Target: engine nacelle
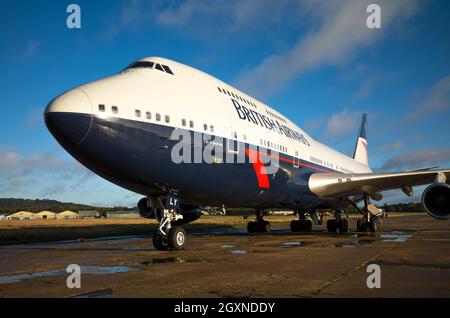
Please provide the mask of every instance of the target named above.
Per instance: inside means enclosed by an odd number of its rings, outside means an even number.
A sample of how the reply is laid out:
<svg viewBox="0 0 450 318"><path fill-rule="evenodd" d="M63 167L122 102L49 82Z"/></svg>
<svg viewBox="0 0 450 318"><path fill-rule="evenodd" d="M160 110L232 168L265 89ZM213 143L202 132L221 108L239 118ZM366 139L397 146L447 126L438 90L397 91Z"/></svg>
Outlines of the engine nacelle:
<svg viewBox="0 0 450 318"><path fill-rule="evenodd" d="M180 211L177 211L183 215L183 219L173 222L174 225L180 225L195 221L196 220L201 217L202 213L200 207L181 203L180 206ZM147 198L143 198L138 202L137 206L140 216L144 218L155 218L159 221L161 218L163 212L161 208L156 209L151 207L148 207L147 202Z"/></svg>
<svg viewBox="0 0 450 318"><path fill-rule="evenodd" d="M202 213L200 207L181 203L180 206L180 210L179 212L183 215L183 219L174 222L175 225L181 225L192 222L196 220L201 217Z"/></svg>
<svg viewBox="0 0 450 318"><path fill-rule="evenodd" d="M433 217L437 219L445 220L450 218L450 185L443 183L435 183L426 188L423 193L422 198L422 202L425 209L428 214Z"/></svg>
<svg viewBox="0 0 450 318"><path fill-rule="evenodd" d="M147 198L143 198L138 202L137 206L140 216L144 218L155 218L155 213L153 208L152 207L148 207L147 202Z"/></svg>

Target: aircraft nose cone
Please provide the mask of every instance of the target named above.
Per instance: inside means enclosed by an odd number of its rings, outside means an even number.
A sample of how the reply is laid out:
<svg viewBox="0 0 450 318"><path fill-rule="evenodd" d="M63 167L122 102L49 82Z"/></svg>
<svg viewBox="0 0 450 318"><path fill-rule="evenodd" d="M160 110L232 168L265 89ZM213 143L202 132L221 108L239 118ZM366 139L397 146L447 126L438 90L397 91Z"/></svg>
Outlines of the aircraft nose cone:
<svg viewBox="0 0 450 318"><path fill-rule="evenodd" d="M49 103L44 113L45 124L53 136L65 147L76 147L84 141L89 133L90 128L92 121L92 106L88 95L80 89L74 89L57 97Z"/></svg>

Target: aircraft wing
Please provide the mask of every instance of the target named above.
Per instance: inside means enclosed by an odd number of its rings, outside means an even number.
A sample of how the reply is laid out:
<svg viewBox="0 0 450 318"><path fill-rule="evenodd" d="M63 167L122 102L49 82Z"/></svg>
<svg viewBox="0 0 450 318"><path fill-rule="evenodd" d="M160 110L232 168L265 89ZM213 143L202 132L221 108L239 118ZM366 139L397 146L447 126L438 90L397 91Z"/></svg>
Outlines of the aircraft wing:
<svg viewBox="0 0 450 318"><path fill-rule="evenodd" d="M428 184L436 182L441 183L450 182L450 169L442 170L421 170L386 173L351 173L311 174L309 181L309 187L312 192L321 197L326 198L337 198L366 193L371 194L376 194L386 190L401 189L407 195L412 196L412 186Z"/></svg>

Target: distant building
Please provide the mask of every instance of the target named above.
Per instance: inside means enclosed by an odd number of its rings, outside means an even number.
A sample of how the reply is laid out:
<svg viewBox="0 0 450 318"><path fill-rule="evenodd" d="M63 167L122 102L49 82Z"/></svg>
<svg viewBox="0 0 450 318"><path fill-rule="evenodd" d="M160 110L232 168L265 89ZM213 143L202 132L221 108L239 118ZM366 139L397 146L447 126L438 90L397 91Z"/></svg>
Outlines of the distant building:
<svg viewBox="0 0 450 318"><path fill-rule="evenodd" d="M105 212L101 212L94 210L87 210L83 211L79 211L78 213L80 218L104 218L106 217L106 213Z"/></svg>
<svg viewBox="0 0 450 318"><path fill-rule="evenodd" d="M269 214L272 215L279 215L284 216L293 215L294 213L294 211L290 210L281 211L277 210L275 211L269 211Z"/></svg>
<svg viewBox="0 0 450 318"><path fill-rule="evenodd" d="M30 220L34 218L34 214L32 212L24 211L20 211L7 216L7 219L10 220Z"/></svg>
<svg viewBox="0 0 450 318"><path fill-rule="evenodd" d="M75 212L67 210L57 214L56 217L58 219L75 219L79 218L79 215Z"/></svg>
<svg viewBox="0 0 450 318"><path fill-rule="evenodd" d="M107 211L106 213L106 217L109 218L140 218L139 212L137 211L131 210L133 211Z"/></svg>
<svg viewBox="0 0 450 318"><path fill-rule="evenodd" d="M37 212L34 216L34 219L56 219L56 213L49 211L43 211L38 213Z"/></svg>

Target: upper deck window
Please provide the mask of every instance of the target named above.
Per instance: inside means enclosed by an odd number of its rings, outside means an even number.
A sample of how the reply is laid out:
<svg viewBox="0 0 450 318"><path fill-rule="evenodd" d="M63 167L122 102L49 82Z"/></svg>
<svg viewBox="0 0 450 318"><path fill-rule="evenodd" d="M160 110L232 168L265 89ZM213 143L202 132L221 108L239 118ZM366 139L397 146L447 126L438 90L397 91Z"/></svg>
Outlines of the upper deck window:
<svg viewBox="0 0 450 318"><path fill-rule="evenodd" d="M144 68L153 68L153 67L155 63L150 61L138 61L129 65L126 69L129 70L127 69Z"/></svg>

